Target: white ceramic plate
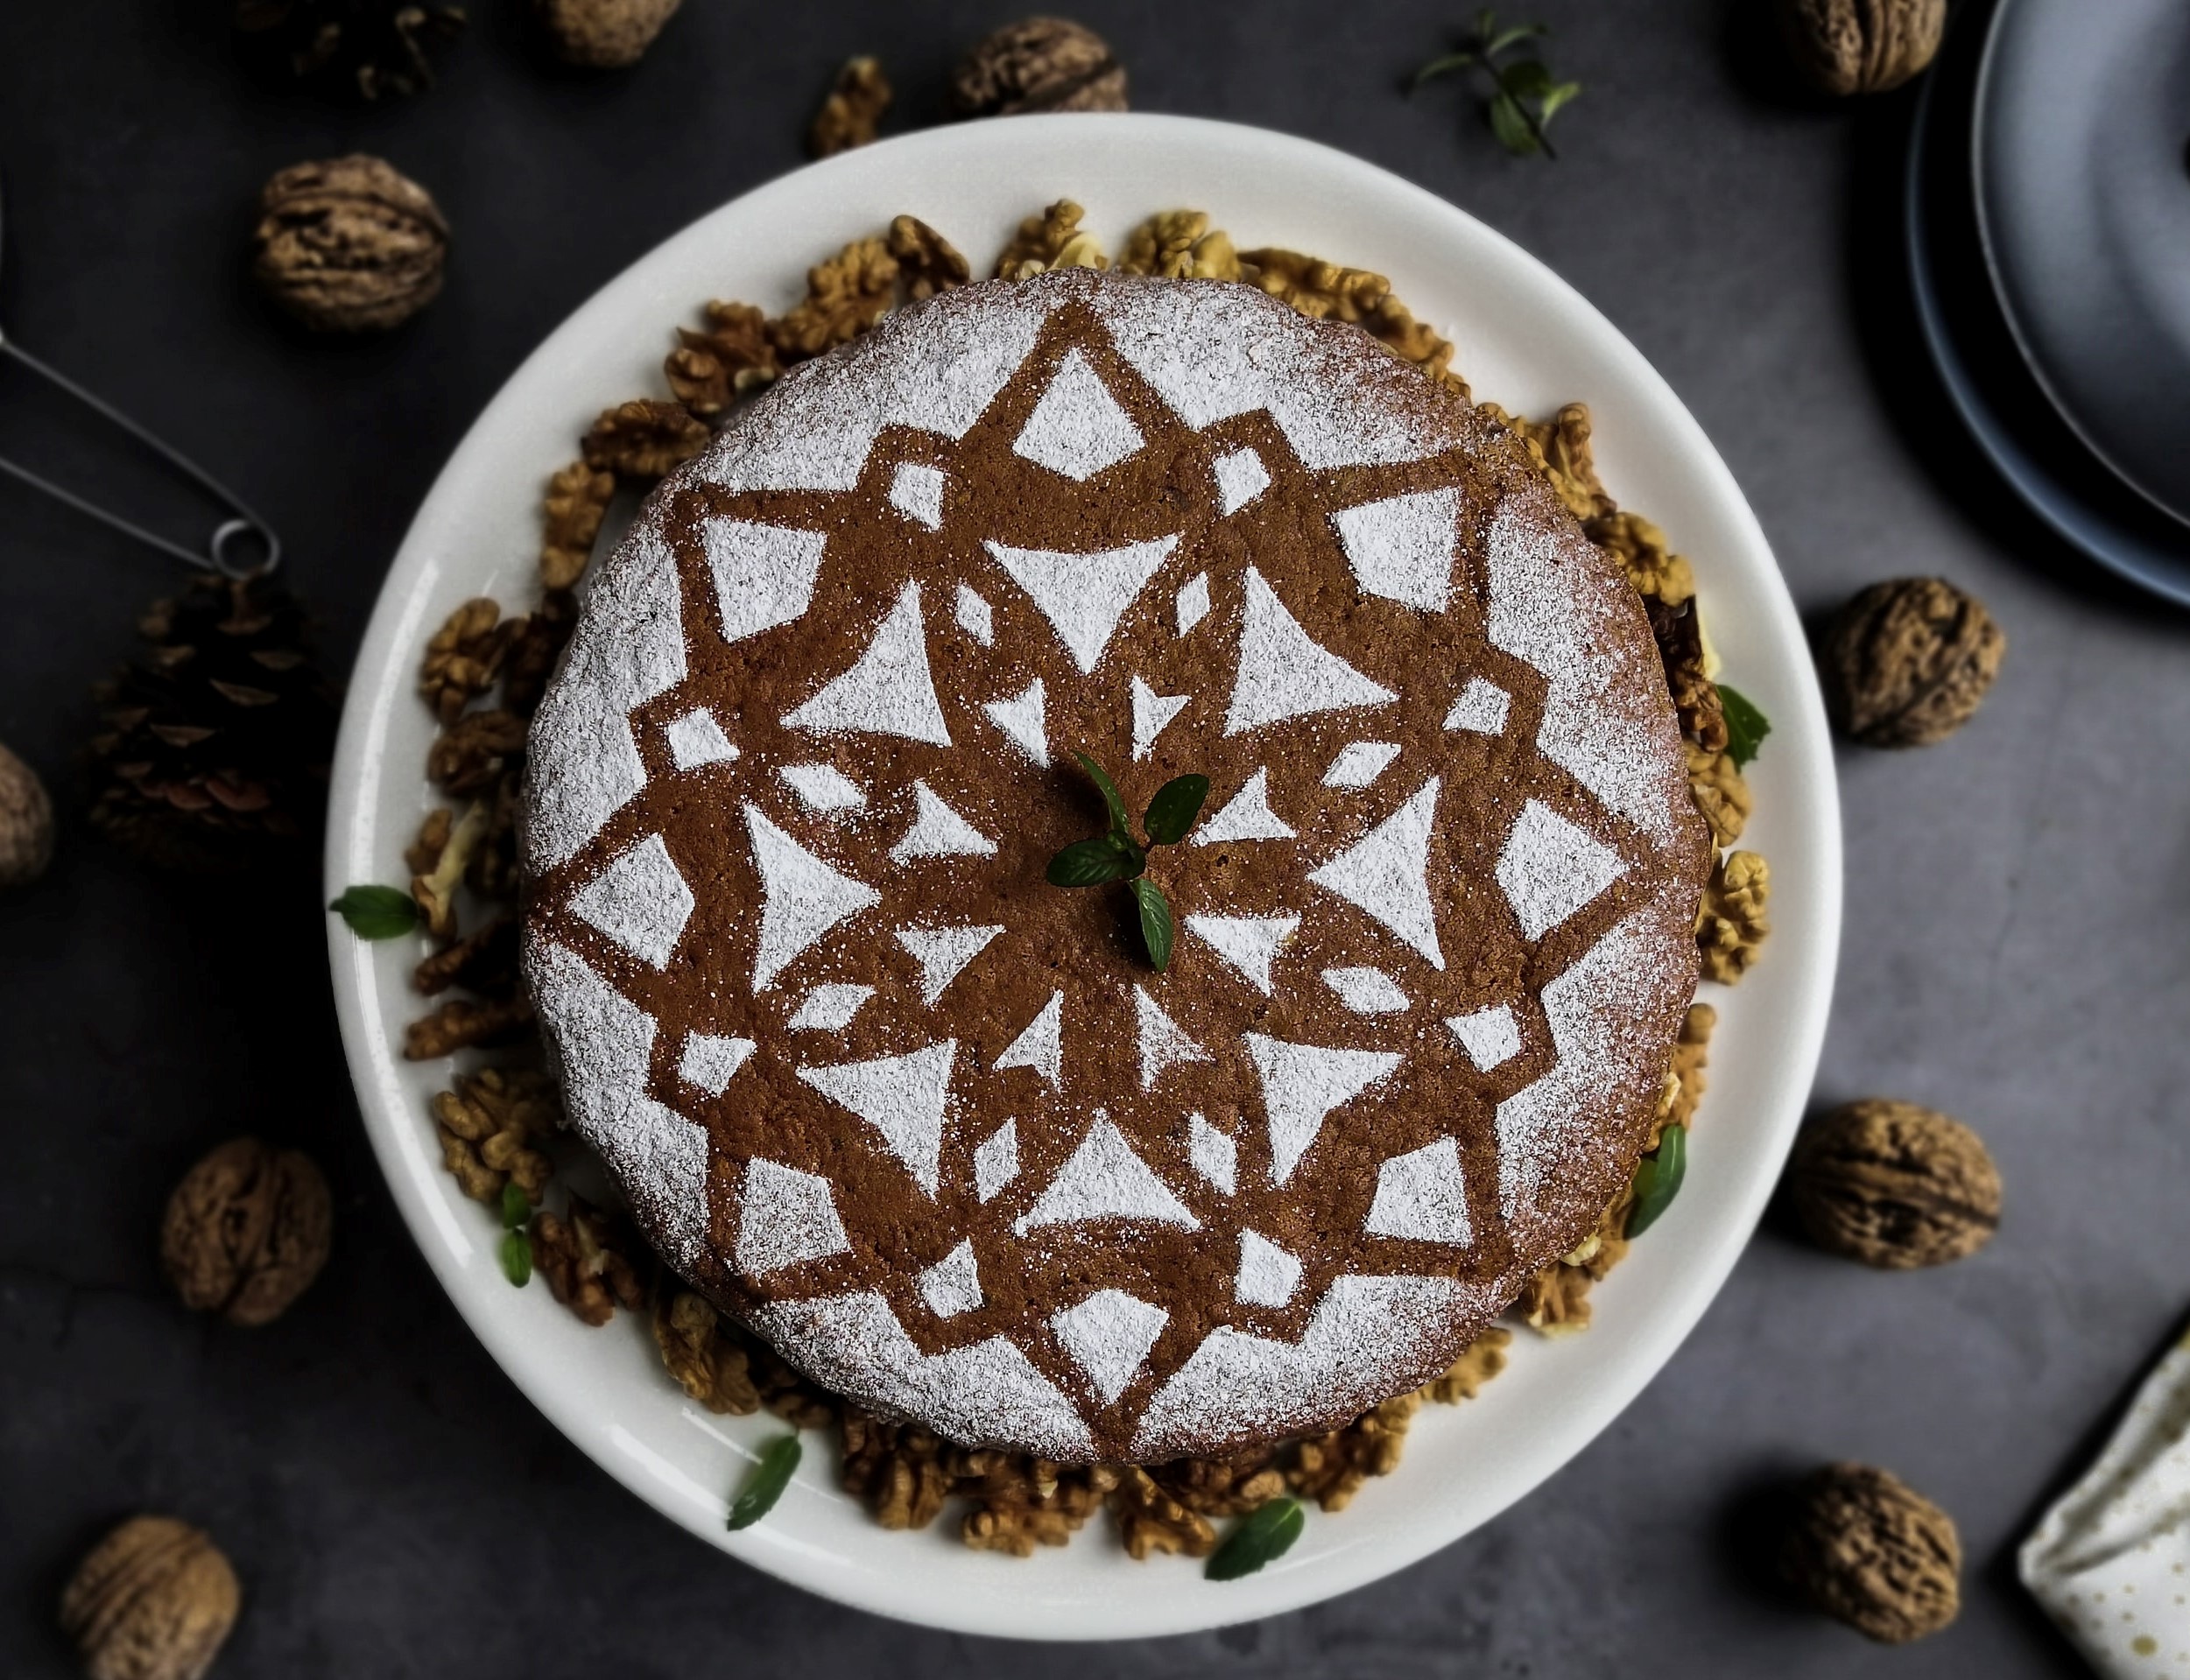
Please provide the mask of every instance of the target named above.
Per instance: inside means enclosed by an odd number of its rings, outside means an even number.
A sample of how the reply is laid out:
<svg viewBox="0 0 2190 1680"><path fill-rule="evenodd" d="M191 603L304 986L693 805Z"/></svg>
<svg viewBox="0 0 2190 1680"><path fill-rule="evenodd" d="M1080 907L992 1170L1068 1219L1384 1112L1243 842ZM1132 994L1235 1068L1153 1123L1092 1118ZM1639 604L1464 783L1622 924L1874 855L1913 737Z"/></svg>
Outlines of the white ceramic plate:
<svg viewBox="0 0 2190 1680"><path fill-rule="evenodd" d="M1412 308L1447 334L1478 396L1536 415L1576 397L1592 404L1601 471L1621 502L1648 511L1694 561L1727 677L1763 706L1776 728L1752 775L1758 811L1746 840L1772 863L1774 940L1741 989L1721 995L1709 1088L1682 1196L1599 1292L1593 1331L1555 1344L1522 1337L1510 1368L1473 1402L1418 1420L1401 1473L1370 1485L1341 1516L1314 1514L1294 1550L1257 1577L1216 1585L1180 1559L1134 1564L1102 1532L1025 1562L968 1551L944 1522L923 1536L885 1533L835 1487L832 1455L816 1450L771 1517L740 1535L725 1533L726 1498L776 1421L719 1418L690 1403L663 1372L644 1324L629 1314L599 1332L581 1326L539 1287L514 1290L497 1270L493 1214L462 1198L442 1168L426 1105L448 1070L400 1059L414 946L359 944L331 919L331 959L342 1027L365 1121L399 1206L457 1309L526 1395L613 1477L708 1543L788 1581L877 1613L969 1632L1035 1638L1102 1640L1186 1631L1290 1610L1385 1576L1484 1522L1553 1473L1602 1430L1668 1360L1719 1290L1762 1211L1801 1115L1827 1014L1839 918L1840 850L1832 756L1803 633L1764 537L1724 464L1666 384L1600 314L1538 262L1453 207L1366 164L1300 140L1227 124L1138 116L1024 117L919 133L822 163L749 193L669 240L581 307L511 378L455 453L420 510L387 580L356 663L335 767L327 863L329 887L405 878L400 855L430 802L421 768L433 731L414 686L422 642L457 603L483 593L519 606L534 595L539 487L602 406L657 388L671 330L711 296L788 305L812 261L910 211L981 260L999 247L1018 219L1059 195L1078 199L1112 249L1144 213L1180 205L1204 207L1243 245L1285 244L1387 273Z"/></svg>

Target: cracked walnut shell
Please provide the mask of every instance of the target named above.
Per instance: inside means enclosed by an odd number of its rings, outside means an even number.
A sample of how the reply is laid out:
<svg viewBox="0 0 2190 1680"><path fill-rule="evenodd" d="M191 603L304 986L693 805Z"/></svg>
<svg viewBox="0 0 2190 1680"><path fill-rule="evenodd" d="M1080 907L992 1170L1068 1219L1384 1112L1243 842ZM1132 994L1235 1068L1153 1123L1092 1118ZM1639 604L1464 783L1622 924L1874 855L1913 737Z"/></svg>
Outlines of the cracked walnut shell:
<svg viewBox="0 0 2190 1680"><path fill-rule="evenodd" d="M1884 1470L1844 1462L1818 1470L1802 1482L1779 1557L1783 1576L1817 1607L1877 1641L1898 1645L1946 1627L1958 1614L1961 1544L1951 1516Z"/></svg>
<svg viewBox="0 0 2190 1680"><path fill-rule="evenodd" d="M240 1587L229 1562L202 1531L171 1517L139 1515L116 1528L83 1559L63 1591L59 1612L62 1631L79 1647L89 1680L198 1680L211 1666L233 1627L240 1608Z"/></svg>
<svg viewBox="0 0 2190 1680"><path fill-rule="evenodd" d="M392 328L421 310L440 290L451 230L430 193L382 159L357 153L326 161L296 165L275 173L261 192L261 215L254 242L254 272L265 290L285 310L314 331L357 333Z"/></svg>
<svg viewBox="0 0 2190 1680"><path fill-rule="evenodd" d="M314 1280L327 1257L331 1239L331 1198L325 1179L309 1157L296 1150L273 1149L254 1138L240 1137L222 1145L196 1164L171 1194L161 1230L161 1255L164 1267L187 1308L220 1313L230 1323L246 1326L264 1325L280 1316Z"/></svg>
<svg viewBox="0 0 2190 1680"><path fill-rule="evenodd" d="M1835 619L1824 654L1825 672L1836 721L1851 737L1867 745L1898 749L1933 744L1955 732L1975 714L1996 678L2006 647L2005 635L1978 600L1941 579L1912 578L1880 582L1857 594Z"/></svg>
<svg viewBox="0 0 2190 1680"><path fill-rule="evenodd" d="M1796 1143L1787 1177L1789 1199L1809 1237L1830 1252L1884 1269L1906 1269L1944 1263L1971 1255L1989 1242L2001 1219L2002 1184L1996 1167L1978 1135L1947 1115L1909 1103L1874 1099L1848 1103L1806 1128Z"/></svg>
<svg viewBox="0 0 2190 1680"><path fill-rule="evenodd" d="M951 101L955 115L965 117L1062 111L1123 111L1128 108L1126 72L1102 38L1077 23L1058 18L1035 17L1004 26L977 43L961 60L951 79Z"/></svg>
<svg viewBox="0 0 2190 1680"><path fill-rule="evenodd" d="M591 68L623 68L637 62L679 9L682 0L537 0L541 25L557 56L568 64Z"/></svg>
<svg viewBox="0 0 2190 1680"><path fill-rule="evenodd" d="M1782 34L1803 78L1820 92L1834 96L1883 92L1901 85L1925 69L1937 54L1946 25L1947 0L1779 0Z"/></svg>
<svg viewBox="0 0 2190 1680"><path fill-rule="evenodd" d="M54 838L54 813L49 795L34 770L5 747L0 745L0 889L27 883L42 875L51 861Z"/></svg>

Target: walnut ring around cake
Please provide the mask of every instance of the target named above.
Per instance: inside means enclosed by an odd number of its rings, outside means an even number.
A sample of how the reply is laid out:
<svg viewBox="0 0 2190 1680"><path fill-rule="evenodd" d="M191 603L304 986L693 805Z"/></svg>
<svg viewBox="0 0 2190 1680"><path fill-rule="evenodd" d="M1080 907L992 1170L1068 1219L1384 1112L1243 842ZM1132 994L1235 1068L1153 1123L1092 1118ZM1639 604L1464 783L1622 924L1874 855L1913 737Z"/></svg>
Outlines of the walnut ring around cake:
<svg viewBox="0 0 2190 1680"><path fill-rule="evenodd" d="M827 1388L955 1440L1076 1461L1160 1462L1328 1428L1441 1372L1539 1268L1579 1243L1634 1169L1697 972L1693 931L1710 850L1644 608L1509 435L1353 327L1306 320L1250 286L1068 271L946 292L781 380L658 490L602 573L532 732L525 814L526 971L578 1129L597 1148L656 1247L683 1276ZM1187 840L1151 854L1180 929L1169 969L1152 968L1120 889L1062 891L1044 879L1052 854L1106 822L1078 751L1109 767L1136 810L1169 777L1205 774L1213 791Z"/></svg>

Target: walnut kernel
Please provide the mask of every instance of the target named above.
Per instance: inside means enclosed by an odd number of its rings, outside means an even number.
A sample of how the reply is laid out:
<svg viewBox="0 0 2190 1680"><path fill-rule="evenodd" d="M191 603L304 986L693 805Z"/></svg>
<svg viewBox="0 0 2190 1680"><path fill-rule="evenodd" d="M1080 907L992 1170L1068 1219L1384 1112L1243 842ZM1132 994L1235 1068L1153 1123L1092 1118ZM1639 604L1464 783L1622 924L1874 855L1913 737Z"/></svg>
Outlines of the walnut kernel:
<svg viewBox="0 0 2190 1680"><path fill-rule="evenodd" d="M1845 1462L1824 1467L1803 1480L1780 1555L1783 1576L1817 1607L1881 1643L1903 1643L1940 1630L1954 1620L1959 1609L1960 1538L1947 1513L1884 1470Z"/></svg>
<svg viewBox="0 0 2190 1680"><path fill-rule="evenodd" d="M785 315L768 323L768 338L779 361L787 363L811 359L855 338L880 322L893 308L899 267L884 238L870 238L849 243L832 258L808 270L806 296Z"/></svg>
<svg viewBox="0 0 2190 1680"><path fill-rule="evenodd" d="M753 305L715 299L706 306L706 330L679 329L680 346L665 362L665 376L674 395L692 414L709 419L726 412L738 397L771 383L781 374L763 312Z"/></svg>
<svg viewBox="0 0 2190 1680"><path fill-rule="evenodd" d="M544 503L544 529L539 566L542 585L550 591L567 590L575 584L590 562L593 548L616 489L614 474L596 468L582 460L568 464L551 477Z"/></svg>
<svg viewBox="0 0 2190 1680"><path fill-rule="evenodd" d="M1884 581L1861 591L1842 610L1832 629L1823 660L1836 721L1853 739L1875 747L1902 748L1933 744L1956 731L1975 713L1996 676L2006 646L2005 636L1979 601L1943 580L1916 578Z"/></svg>
<svg viewBox="0 0 2190 1680"><path fill-rule="evenodd" d="M598 1327L609 1322L617 1305L634 1311L645 1302L646 1291L630 1252L645 1253L634 1236L599 1209L574 1193L569 1196L566 1217L542 1211L532 1222L532 1241L535 1268L545 1276L556 1299L589 1326Z"/></svg>
<svg viewBox="0 0 2190 1680"><path fill-rule="evenodd" d="M60 1597L60 1619L63 1632L79 1647L89 1680L198 1680L209 1669L235 1624L240 1607L240 1585L227 1558L201 1530L168 1516L140 1515L129 1519L108 1535L80 1564Z"/></svg>
<svg viewBox="0 0 2190 1680"><path fill-rule="evenodd" d="M897 264L908 301L917 302L968 283L971 269L966 258L933 228L913 217L902 214L892 219L886 237L887 250Z"/></svg>
<svg viewBox="0 0 2190 1680"><path fill-rule="evenodd" d="M953 73L951 102L958 116L973 117L1047 111L1122 111L1128 108L1126 73L1101 36L1076 23L1058 18L1036 17L1000 28L969 49Z"/></svg>
<svg viewBox="0 0 2190 1680"><path fill-rule="evenodd" d="M1768 932L1769 866L1759 854L1738 850L1722 857L1705 889L1697 933L1702 977L1729 985L1739 981L1756 959Z"/></svg>
<svg viewBox="0 0 2190 1680"><path fill-rule="evenodd" d="M892 101L892 88L877 58L860 55L847 61L839 71L830 90L809 127L808 150L814 158L827 158L876 141L881 120Z"/></svg>
<svg viewBox="0 0 2190 1680"><path fill-rule="evenodd" d="M841 1409L843 1488L869 1506L880 1527L893 1531L925 1529L940 1515L953 1489L954 1477L946 1460L950 1450L941 1439L919 1424L884 1420L849 1403Z"/></svg>
<svg viewBox="0 0 2190 1680"><path fill-rule="evenodd" d="M237 1325L259 1326L278 1318L314 1280L328 1257L333 1210L327 1184L315 1164L300 1151L274 1148L244 1136L227 1142L201 1160L177 1185L167 1204L161 1231L162 1265L187 1309L216 1312Z"/></svg>
<svg viewBox="0 0 2190 1680"><path fill-rule="evenodd" d="M658 1292L652 1323L654 1335L666 1367L687 1395L712 1412L743 1416L757 1412L763 1402L752 1379L750 1356L742 1339L724 1325L715 1309L701 1297L689 1290L672 1289Z"/></svg>
<svg viewBox="0 0 2190 1680"><path fill-rule="evenodd" d="M1904 1101L1866 1100L1844 1105L1804 1129L1795 1147L1787 1177L1790 1200L1808 1234L1823 1248L1876 1267L1905 1269L1944 1263L1972 1255L1988 1242L2000 1221L2003 1187L1996 1167L1978 1135L1949 1116Z"/></svg>
<svg viewBox="0 0 2190 1680"><path fill-rule="evenodd" d="M284 309L315 331L374 332L396 327L428 304L441 289L450 228L429 193L379 158L356 154L327 161L296 165L277 172L261 192L261 217L255 236L254 271L261 284Z"/></svg>
<svg viewBox="0 0 2190 1680"><path fill-rule="evenodd" d="M1070 200L1057 200L1039 215L1023 219L1016 234L999 256L994 271L998 278L1025 279L1048 270L1074 267L1107 269L1108 260L1093 235L1081 228L1084 208Z"/></svg>
<svg viewBox="0 0 2190 1680"><path fill-rule="evenodd" d="M1426 1399L1445 1404L1454 1404L1475 1398L1484 1385L1502 1372L1507 1361L1506 1350L1511 1341L1511 1332L1499 1325L1485 1329L1440 1377L1435 1379L1420 1391Z"/></svg>
<svg viewBox="0 0 2190 1680"><path fill-rule="evenodd" d="M602 411L583 440L582 455L588 467L634 480L650 481L660 478L705 447L711 435L707 425L678 403L640 398Z"/></svg>
<svg viewBox="0 0 2190 1680"><path fill-rule="evenodd" d="M421 669L419 688L442 725L451 724L496 680L507 638L497 633L501 609L493 599L480 597L460 605L429 640Z"/></svg>
<svg viewBox="0 0 2190 1680"><path fill-rule="evenodd" d="M1134 229L1118 262L1120 271L1174 278L1201 278L1236 281L1242 278L1242 262L1228 234L1221 229L1211 229L1206 212L1183 209L1152 214Z"/></svg>
<svg viewBox="0 0 2190 1680"><path fill-rule="evenodd" d="M1300 1441L1286 1473L1287 1483L1298 1493L1316 1500L1326 1512L1341 1511L1370 1478L1389 1474L1400 1462L1405 1434L1422 1402L1419 1393L1408 1393L1386 1400L1339 1430Z"/></svg>

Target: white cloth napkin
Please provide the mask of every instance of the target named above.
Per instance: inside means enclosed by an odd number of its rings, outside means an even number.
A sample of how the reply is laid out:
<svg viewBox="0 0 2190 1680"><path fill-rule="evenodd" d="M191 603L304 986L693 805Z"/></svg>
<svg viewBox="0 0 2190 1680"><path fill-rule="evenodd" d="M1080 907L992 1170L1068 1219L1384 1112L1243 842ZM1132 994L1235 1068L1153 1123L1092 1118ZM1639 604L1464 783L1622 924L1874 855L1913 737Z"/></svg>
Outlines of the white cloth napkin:
<svg viewBox="0 0 2190 1680"><path fill-rule="evenodd" d="M2164 1356L2091 1472L2046 1513L2019 1553L2020 1578L2099 1674L2109 1680L2190 1680L2190 1335Z"/></svg>

